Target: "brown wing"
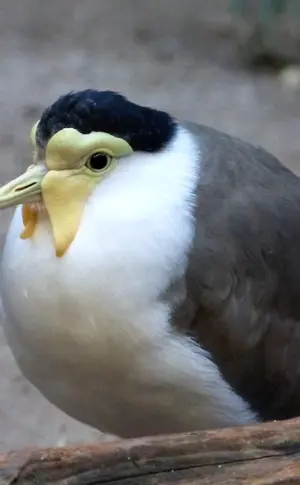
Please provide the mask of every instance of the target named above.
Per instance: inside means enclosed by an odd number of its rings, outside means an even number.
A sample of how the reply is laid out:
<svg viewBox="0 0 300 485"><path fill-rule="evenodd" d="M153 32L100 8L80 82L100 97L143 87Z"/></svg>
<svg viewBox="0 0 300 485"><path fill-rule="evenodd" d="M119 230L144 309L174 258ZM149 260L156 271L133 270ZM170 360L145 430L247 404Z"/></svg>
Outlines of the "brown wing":
<svg viewBox="0 0 300 485"><path fill-rule="evenodd" d="M187 301L174 315L174 324L189 332L210 352L228 381L253 407L264 419L277 419L300 415L300 179L280 164L278 160L263 150L208 128L189 125L190 129L197 135L202 153L201 172L198 189L198 201L196 213L197 229L186 279Z"/></svg>

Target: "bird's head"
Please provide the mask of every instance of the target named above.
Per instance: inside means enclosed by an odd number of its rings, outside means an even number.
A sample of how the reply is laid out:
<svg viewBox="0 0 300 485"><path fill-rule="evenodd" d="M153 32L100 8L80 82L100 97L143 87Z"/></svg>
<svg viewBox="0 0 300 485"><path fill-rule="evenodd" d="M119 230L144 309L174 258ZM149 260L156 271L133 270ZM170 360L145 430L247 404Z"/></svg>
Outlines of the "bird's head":
<svg viewBox="0 0 300 485"><path fill-rule="evenodd" d="M176 123L173 118L164 112L136 105L117 93L109 91L84 90L80 92L70 93L61 97L44 111L40 119L32 128L31 137L34 155L33 164L22 175L0 188L0 209L22 204L22 210L24 229L20 237L26 239L33 237L41 206L47 213L51 224L56 252L58 258L64 254L76 236L86 202L96 186L116 168L121 157L125 157L137 151L146 152L157 152L163 149L173 135Z"/></svg>

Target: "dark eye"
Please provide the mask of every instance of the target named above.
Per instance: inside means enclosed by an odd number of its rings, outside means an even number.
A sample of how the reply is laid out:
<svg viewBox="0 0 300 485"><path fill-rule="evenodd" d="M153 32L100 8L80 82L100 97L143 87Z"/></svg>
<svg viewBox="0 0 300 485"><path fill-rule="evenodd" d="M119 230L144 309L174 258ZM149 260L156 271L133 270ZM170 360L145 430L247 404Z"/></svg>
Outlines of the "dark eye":
<svg viewBox="0 0 300 485"><path fill-rule="evenodd" d="M100 152L99 152L92 154L86 164L88 168L89 168L94 171L100 171L105 169L105 168L109 166L111 159L111 158L108 154Z"/></svg>

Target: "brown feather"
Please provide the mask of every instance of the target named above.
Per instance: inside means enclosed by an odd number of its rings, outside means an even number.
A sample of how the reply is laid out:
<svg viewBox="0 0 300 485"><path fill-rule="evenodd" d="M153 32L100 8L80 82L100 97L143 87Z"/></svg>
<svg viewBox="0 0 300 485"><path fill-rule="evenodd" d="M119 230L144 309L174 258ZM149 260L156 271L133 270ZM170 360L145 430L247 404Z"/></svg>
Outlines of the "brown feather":
<svg viewBox="0 0 300 485"><path fill-rule="evenodd" d="M185 283L186 299L174 314L174 325L182 331L189 333L209 351L226 379L239 394L243 396L264 419L275 419L288 418L300 414L300 179L266 151L212 129L188 123L186 127L196 135L201 151L201 175L199 181L195 214L197 223L194 245L191 251Z"/></svg>

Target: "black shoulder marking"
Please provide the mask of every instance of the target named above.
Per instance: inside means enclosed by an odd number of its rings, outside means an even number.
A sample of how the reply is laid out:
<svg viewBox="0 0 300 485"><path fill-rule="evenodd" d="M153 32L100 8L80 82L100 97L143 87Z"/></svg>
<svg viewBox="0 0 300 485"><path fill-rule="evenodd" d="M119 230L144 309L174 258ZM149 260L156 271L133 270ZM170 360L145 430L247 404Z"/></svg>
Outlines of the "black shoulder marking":
<svg viewBox="0 0 300 485"><path fill-rule="evenodd" d="M130 144L134 151L156 152L162 149L172 138L176 130L177 122L167 113L132 103L119 93L108 91L100 91L89 89L82 91L69 93L61 97L45 110L38 126L36 137L38 145L45 147L50 138L61 129L69 127L74 128L83 134L87 134L93 131L103 131L124 139Z"/></svg>

